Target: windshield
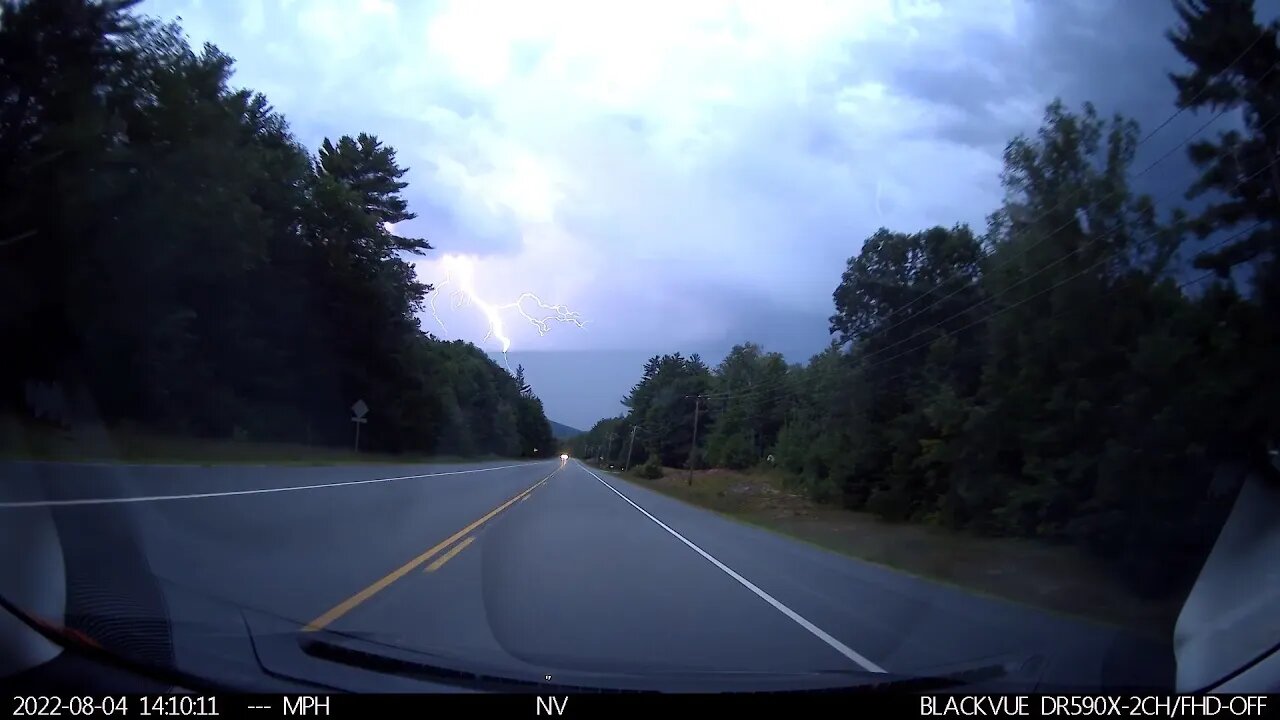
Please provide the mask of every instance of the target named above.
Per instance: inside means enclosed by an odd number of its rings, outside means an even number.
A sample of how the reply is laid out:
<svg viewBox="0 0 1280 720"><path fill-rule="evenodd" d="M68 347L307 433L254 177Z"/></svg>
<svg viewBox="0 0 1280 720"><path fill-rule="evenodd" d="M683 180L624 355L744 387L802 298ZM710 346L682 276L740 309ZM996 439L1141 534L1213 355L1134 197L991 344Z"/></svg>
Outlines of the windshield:
<svg viewBox="0 0 1280 720"><path fill-rule="evenodd" d="M226 682L276 674L343 684L343 659L409 650L453 671L528 677L687 679L910 676L1029 660L1045 687L1199 689L1240 673L1277 645L1275 547L1280 347L1280 82L1276 11L1247 2L1156 3L913 2L667 4L420 2L207 3L196 0L0 1L0 384L0 598L46 628L89 640L109 654ZM39 672L65 655L6 614L0 675ZM369 643L322 659L306 649Z"/></svg>

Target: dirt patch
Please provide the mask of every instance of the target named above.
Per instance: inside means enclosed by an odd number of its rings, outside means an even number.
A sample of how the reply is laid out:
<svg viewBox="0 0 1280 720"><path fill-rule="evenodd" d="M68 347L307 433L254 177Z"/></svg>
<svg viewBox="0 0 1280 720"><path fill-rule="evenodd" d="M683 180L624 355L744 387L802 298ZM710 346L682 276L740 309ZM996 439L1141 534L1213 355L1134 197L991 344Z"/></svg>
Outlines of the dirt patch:
<svg viewBox="0 0 1280 720"><path fill-rule="evenodd" d="M780 477L766 472L696 471L689 485L687 471L668 468L663 478L655 480L630 479L671 496L854 557L974 591L1054 611L1118 625L1164 640L1170 637L1180 603L1176 599L1150 600L1136 597L1098 563L1070 547L1054 546L1032 540L1005 538L979 538L925 525L889 523L871 515L818 504L786 487Z"/></svg>

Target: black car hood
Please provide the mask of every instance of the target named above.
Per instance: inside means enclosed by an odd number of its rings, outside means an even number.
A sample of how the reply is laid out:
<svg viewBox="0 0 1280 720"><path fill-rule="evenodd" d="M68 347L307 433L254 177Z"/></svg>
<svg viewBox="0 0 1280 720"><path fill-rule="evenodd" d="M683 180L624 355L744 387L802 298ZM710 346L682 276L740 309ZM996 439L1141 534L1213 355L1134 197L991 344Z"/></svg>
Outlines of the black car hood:
<svg viewBox="0 0 1280 720"><path fill-rule="evenodd" d="M1038 687L1045 662L1041 656L1003 655L913 671L912 675L867 672L859 669L834 667L802 672L779 672L681 667L677 660L655 667L613 660L565 659L565 668L552 659L535 663L506 653L479 652L469 648L419 648L389 633L308 631L300 620L249 608L163 581L170 602L182 599L189 612L198 597L201 612L166 619L174 654L172 669L187 677L202 680L211 687L255 693L346 692L382 693L443 692L565 693L574 692L670 692L683 693L849 691L888 689L922 692L1029 692Z"/></svg>
<svg viewBox="0 0 1280 720"><path fill-rule="evenodd" d="M923 675L907 676L847 669L822 669L809 672L768 672L665 667L591 672L530 663L511 656L495 662L405 647L378 633L345 633L301 630L298 623L254 611L242 611L262 671L279 680L351 692L674 692L678 693L852 691L890 688L914 691L943 691L949 688L980 686L1024 692L1036 686L1042 665L1039 657L1014 656L989 658L954 666L940 667Z"/></svg>

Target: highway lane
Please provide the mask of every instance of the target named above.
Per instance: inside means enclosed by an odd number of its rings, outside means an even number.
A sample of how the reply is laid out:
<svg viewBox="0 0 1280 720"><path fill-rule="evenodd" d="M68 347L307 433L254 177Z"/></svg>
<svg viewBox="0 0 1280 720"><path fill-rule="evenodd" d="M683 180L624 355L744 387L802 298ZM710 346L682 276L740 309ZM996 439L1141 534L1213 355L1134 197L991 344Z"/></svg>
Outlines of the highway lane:
<svg viewBox="0 0 1280 720"><path fill-rule="evenodd" d="M1165 680L1171 671L1168 647L1143 642L1115 629L963 592L838 555L715 515L571 461L446 466L242 467L112 467L25 464L4 466L0 513L32 512L14 503L52 502L60 524L81 540L71 550L80 585L129 582L116 571L120 534L126 527L153 572L184 592L167 593L162 605L179 626L235 628L240 621L228 606L249 607L292 619L302 628L374 633L403 645L496 664L511 660L552 668L598 671L725 670L791 671L825 669L906 672L1004 654L1042 654L1050 680L1088 685ZM224 652L245 653L246 646L232 644Z"/></svg>
<svg viewBox="0 0 1280 720"><path fill-rule="evenodd" d="M733 569L781 603L894 673L910 673L989 657L1039 655L1044 662L1046 680L1092 687L1109 684L1167 684L1173 677L1171 646L1141 638L1121 628L1064 616L1020 604L975 594L838 554L702 510L643 487L584 467L583 471L661 520L703 551Z"/></svg>
<svg viewBox="0 0 1280 720"><path fill-rule="evenodd" d="M58 527L67 561L72 611L103 615L165 615L177 628L202 637L198 643L175 642L177 661L202 667L214 659L204 657L203 637L211 633L233 638L244 631L236 606L303 621L319 614L358 584L374 580L415 554L446 537L458 519L479 517L558 467L559 460L538 462L498 462L469 465L217 466L6 463L0 466L0 521L13 525L41 511L51 514ZM142 572L164 579L159 598L142 590ZM124 629L93 624L83 629L117 637ZM233 661L248 650L242 641L226 649ZM129 640L150 650L149 639Z"/></svg>
<svg viewBox="0 0 1280 720"><path fill-rule="evenodd" d="M502 518L466 535L471 542L443 566L410 574L334 622L333 630L362 632L379 630L390 624L403 644L496 663L509 656L540 667L589 671L646 672L685 670L720 670L777 672L861 669L671 536L604 487L576 463L570 463L506 512Z"/></svg>
<svg viewBox="0 0 1280 720"><path fill-rule="evenodd" d="M369 631L392 619L401 643L449 650L460 655L498 660L504 653L533 664L583 670L727 669L787 672L821 669L883 670L907 674L992 657L1039 655L1051 682L1094 687L1107 684L1168 683L1172 669L1169 648L1117 629L973 594L858 561L724 518L574 462L548 479L502 519L468 535L470 542L440 569L410 575L336 622L335 630ZM441 646L441 638L452 638L458 647Z"/></svg>

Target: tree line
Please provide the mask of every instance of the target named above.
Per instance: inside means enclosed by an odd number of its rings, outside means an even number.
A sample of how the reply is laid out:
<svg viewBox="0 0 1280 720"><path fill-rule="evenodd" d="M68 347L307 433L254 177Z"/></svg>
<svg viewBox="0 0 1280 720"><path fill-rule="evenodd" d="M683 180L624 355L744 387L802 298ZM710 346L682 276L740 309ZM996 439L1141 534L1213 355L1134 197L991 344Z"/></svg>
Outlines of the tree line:
<svg viewBox="0 0 1280 720"><path fill-rule="evenodd" d="M370 408L361 446L389 452L524 455L551 453L554 441L540 399L472 344L442 341L422 332L417 316L431 287L417 279L411 259L432 249L427 240L399 235L397 225L414 217L402 194L407 185L395 149L366 132L324 140L314 154L305 148L263 94L231 86L233 59L211 44L192 49L178 26L133 12L138 0L3 0L0 4L0 239L0 328L8 351L0 355L0 410L22 414L29 383L55 383L92 404L93 417L195 436L348 444L352 435L349 405L362 398Z"/></svg>
<svg viewBox="0 0 1280 720"><path fill-rule="evenodd" d="M1142 134L1131 119L1051 103L1036 134L1013 138L1004 152L1004 199L980 233L962 224L905 233L880 228L850 260L833 295L830 347L800 366L749 342L736 347L716 366L676 353L650 358L618 417L602 420L575 442L575 452L616 464L748 468L764 463L814 498L899 521L929 523L965 531L1074 544L1105 559L1140 591L1158 595L1183 585L1210 547L1233 495L1233 469L1262 467L1280 439L1280 273L1277 216L1280 206L1280 58L1276 23L1260 24L1250 0L1198 0L1175 5L1181 22L1166 35L1191 68L1169 76L1177 91L1176 110L1239 118L1238 127L1191 139L1186 150L1199 174L1184 196L1201 202L1197 212L1166 208L1133 190L1134 165ZM635 458L626 457L635 428Z"/></svg>

